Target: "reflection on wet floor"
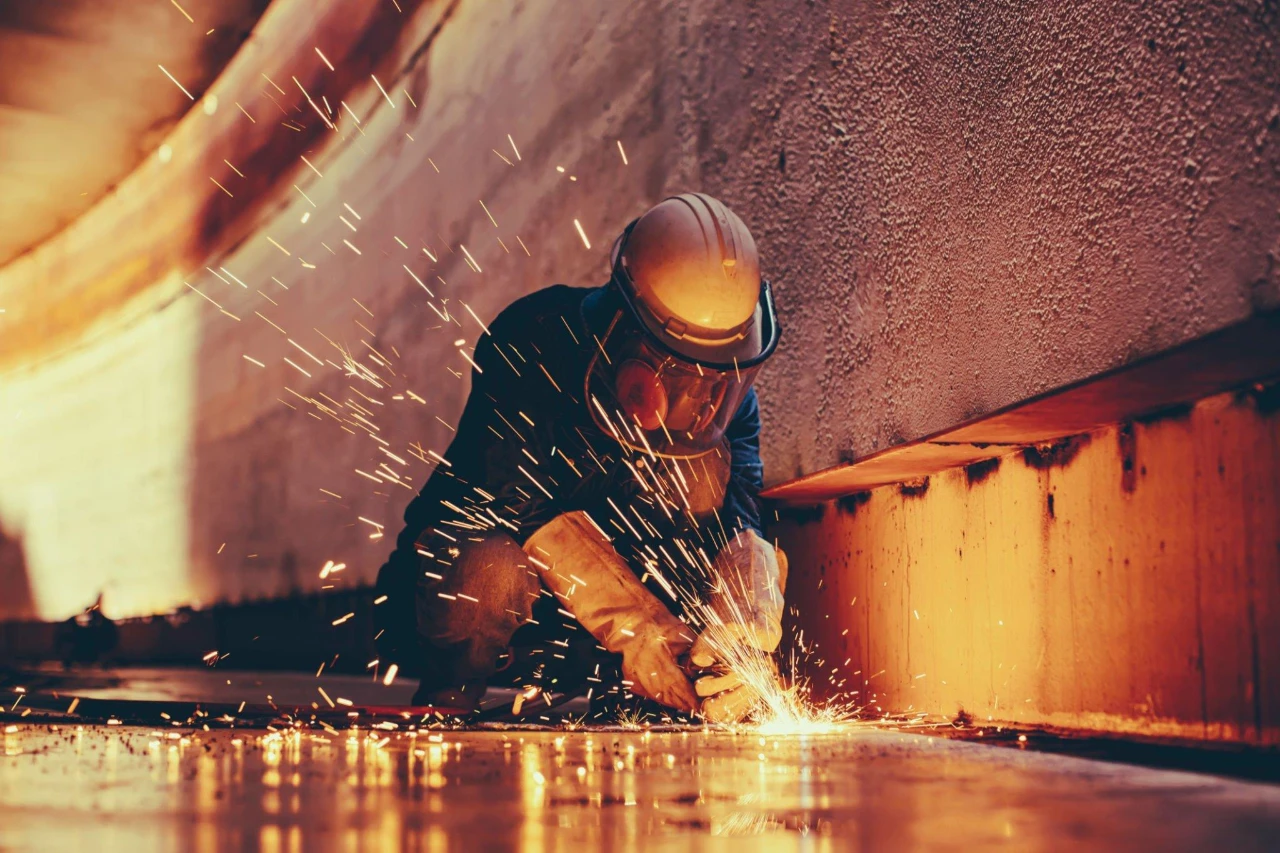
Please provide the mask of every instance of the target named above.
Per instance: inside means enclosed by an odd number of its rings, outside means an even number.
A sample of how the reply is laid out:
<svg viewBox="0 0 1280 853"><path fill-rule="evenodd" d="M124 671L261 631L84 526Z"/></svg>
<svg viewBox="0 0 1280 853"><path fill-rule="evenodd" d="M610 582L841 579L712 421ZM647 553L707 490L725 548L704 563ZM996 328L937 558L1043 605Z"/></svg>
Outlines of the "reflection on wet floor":
<svg viewBox="0 0 1280 853"><path fill-rule="evenodd" d="M523 731L487 732L394 730L389 727L333 734L322 731L192 731L12 724L4 727L0 776L0 850L192 850L253 849L266 851L408 849L431 851L633 849L706 849L897 850L923 846L962 849L999 844L1022 850L1078 847L1263 850L1280 829L1280 787L1003 749L871 729L818 737L776 737L718 732Z"/></svg>

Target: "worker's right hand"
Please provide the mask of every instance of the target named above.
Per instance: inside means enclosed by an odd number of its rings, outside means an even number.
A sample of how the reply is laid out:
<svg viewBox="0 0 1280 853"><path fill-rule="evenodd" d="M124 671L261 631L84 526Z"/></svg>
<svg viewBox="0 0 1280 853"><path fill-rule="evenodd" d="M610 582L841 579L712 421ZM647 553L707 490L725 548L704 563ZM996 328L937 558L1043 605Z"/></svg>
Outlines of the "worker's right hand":
<svg viewBox="0 0 1280 853"><path fill-rule="evenodd" d="M642 583L599 528L585 512L575 511L557 516L537 530L525 542L524 548L543 582L585 629L607 650L623 655L623 674L632 692L684 712L694 712L699 704L692 684L676 660L687 653L693 641L693 631L664 605Z"/></svg>
<svg viewBox="0 0 1280 853"><path fill-rule="evenodd" d="M622 650L623 658L622 668L624 679L629 682L631 693L650 699L682 712L691 713L699 709L699 700L693 684L677 660L691 646L691 641L681 633L675 636L666 636L656 624L642 629L629 639Z"/></svg>

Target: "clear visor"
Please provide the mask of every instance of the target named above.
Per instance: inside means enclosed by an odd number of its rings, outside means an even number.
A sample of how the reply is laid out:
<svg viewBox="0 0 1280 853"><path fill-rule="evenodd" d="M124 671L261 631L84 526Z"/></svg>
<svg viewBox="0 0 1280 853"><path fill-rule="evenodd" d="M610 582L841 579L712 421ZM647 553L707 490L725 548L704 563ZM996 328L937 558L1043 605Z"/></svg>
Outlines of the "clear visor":
<svg viewBox="0 0 1280 853"><path fill-rule="evenodd" d="M701 455L717 447L751 386L760 365L722 370L684 361L656 348L641 331L628 329L622 312L618 312L594 354L587 375L588 404L597 423L621 443L637 450L665 456L685 457Z"/></svg>

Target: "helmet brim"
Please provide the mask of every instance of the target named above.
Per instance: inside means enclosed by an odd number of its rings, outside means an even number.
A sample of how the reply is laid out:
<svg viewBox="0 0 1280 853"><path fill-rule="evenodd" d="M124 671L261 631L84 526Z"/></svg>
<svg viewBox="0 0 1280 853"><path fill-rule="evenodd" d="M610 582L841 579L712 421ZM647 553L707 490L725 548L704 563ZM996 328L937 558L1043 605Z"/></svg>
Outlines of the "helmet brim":
<svg viewBox="0 0 1280 853"><path fill-rule="evenodd" d="M636 295L637 291L624 260L628 240L639 219L634 219L626 226L611 248L611 281L606 287L584 298L583 315L589 326L601 330L610 323L614 309L621 303L630 318L646 335L656 347L672 357L688 363L716 370L740 369L763 363L776 349L781 335L769 280L761 279L756 308L742 336L726 341L715 342L700 340L694 336L675 337L664 330L656 317L646 310Z"/></svg>

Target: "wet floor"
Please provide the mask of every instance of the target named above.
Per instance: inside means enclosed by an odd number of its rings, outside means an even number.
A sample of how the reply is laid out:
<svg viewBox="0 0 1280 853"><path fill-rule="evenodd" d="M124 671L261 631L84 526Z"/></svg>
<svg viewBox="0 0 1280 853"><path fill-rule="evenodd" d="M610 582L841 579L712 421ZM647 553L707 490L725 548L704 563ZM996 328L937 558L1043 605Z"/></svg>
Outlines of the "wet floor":
<svg viewBox="0 0 1280 853"><path fill-rule="evenodd" d="M521 850L834 850L978 849L1272 849L1280 831L1280 787L870 729L808 737L705 732L539 731L477 732L191 730L4 724L0 779L0 850L205 851L232 849L279 851L412 849L428 851Z"/></svg>

